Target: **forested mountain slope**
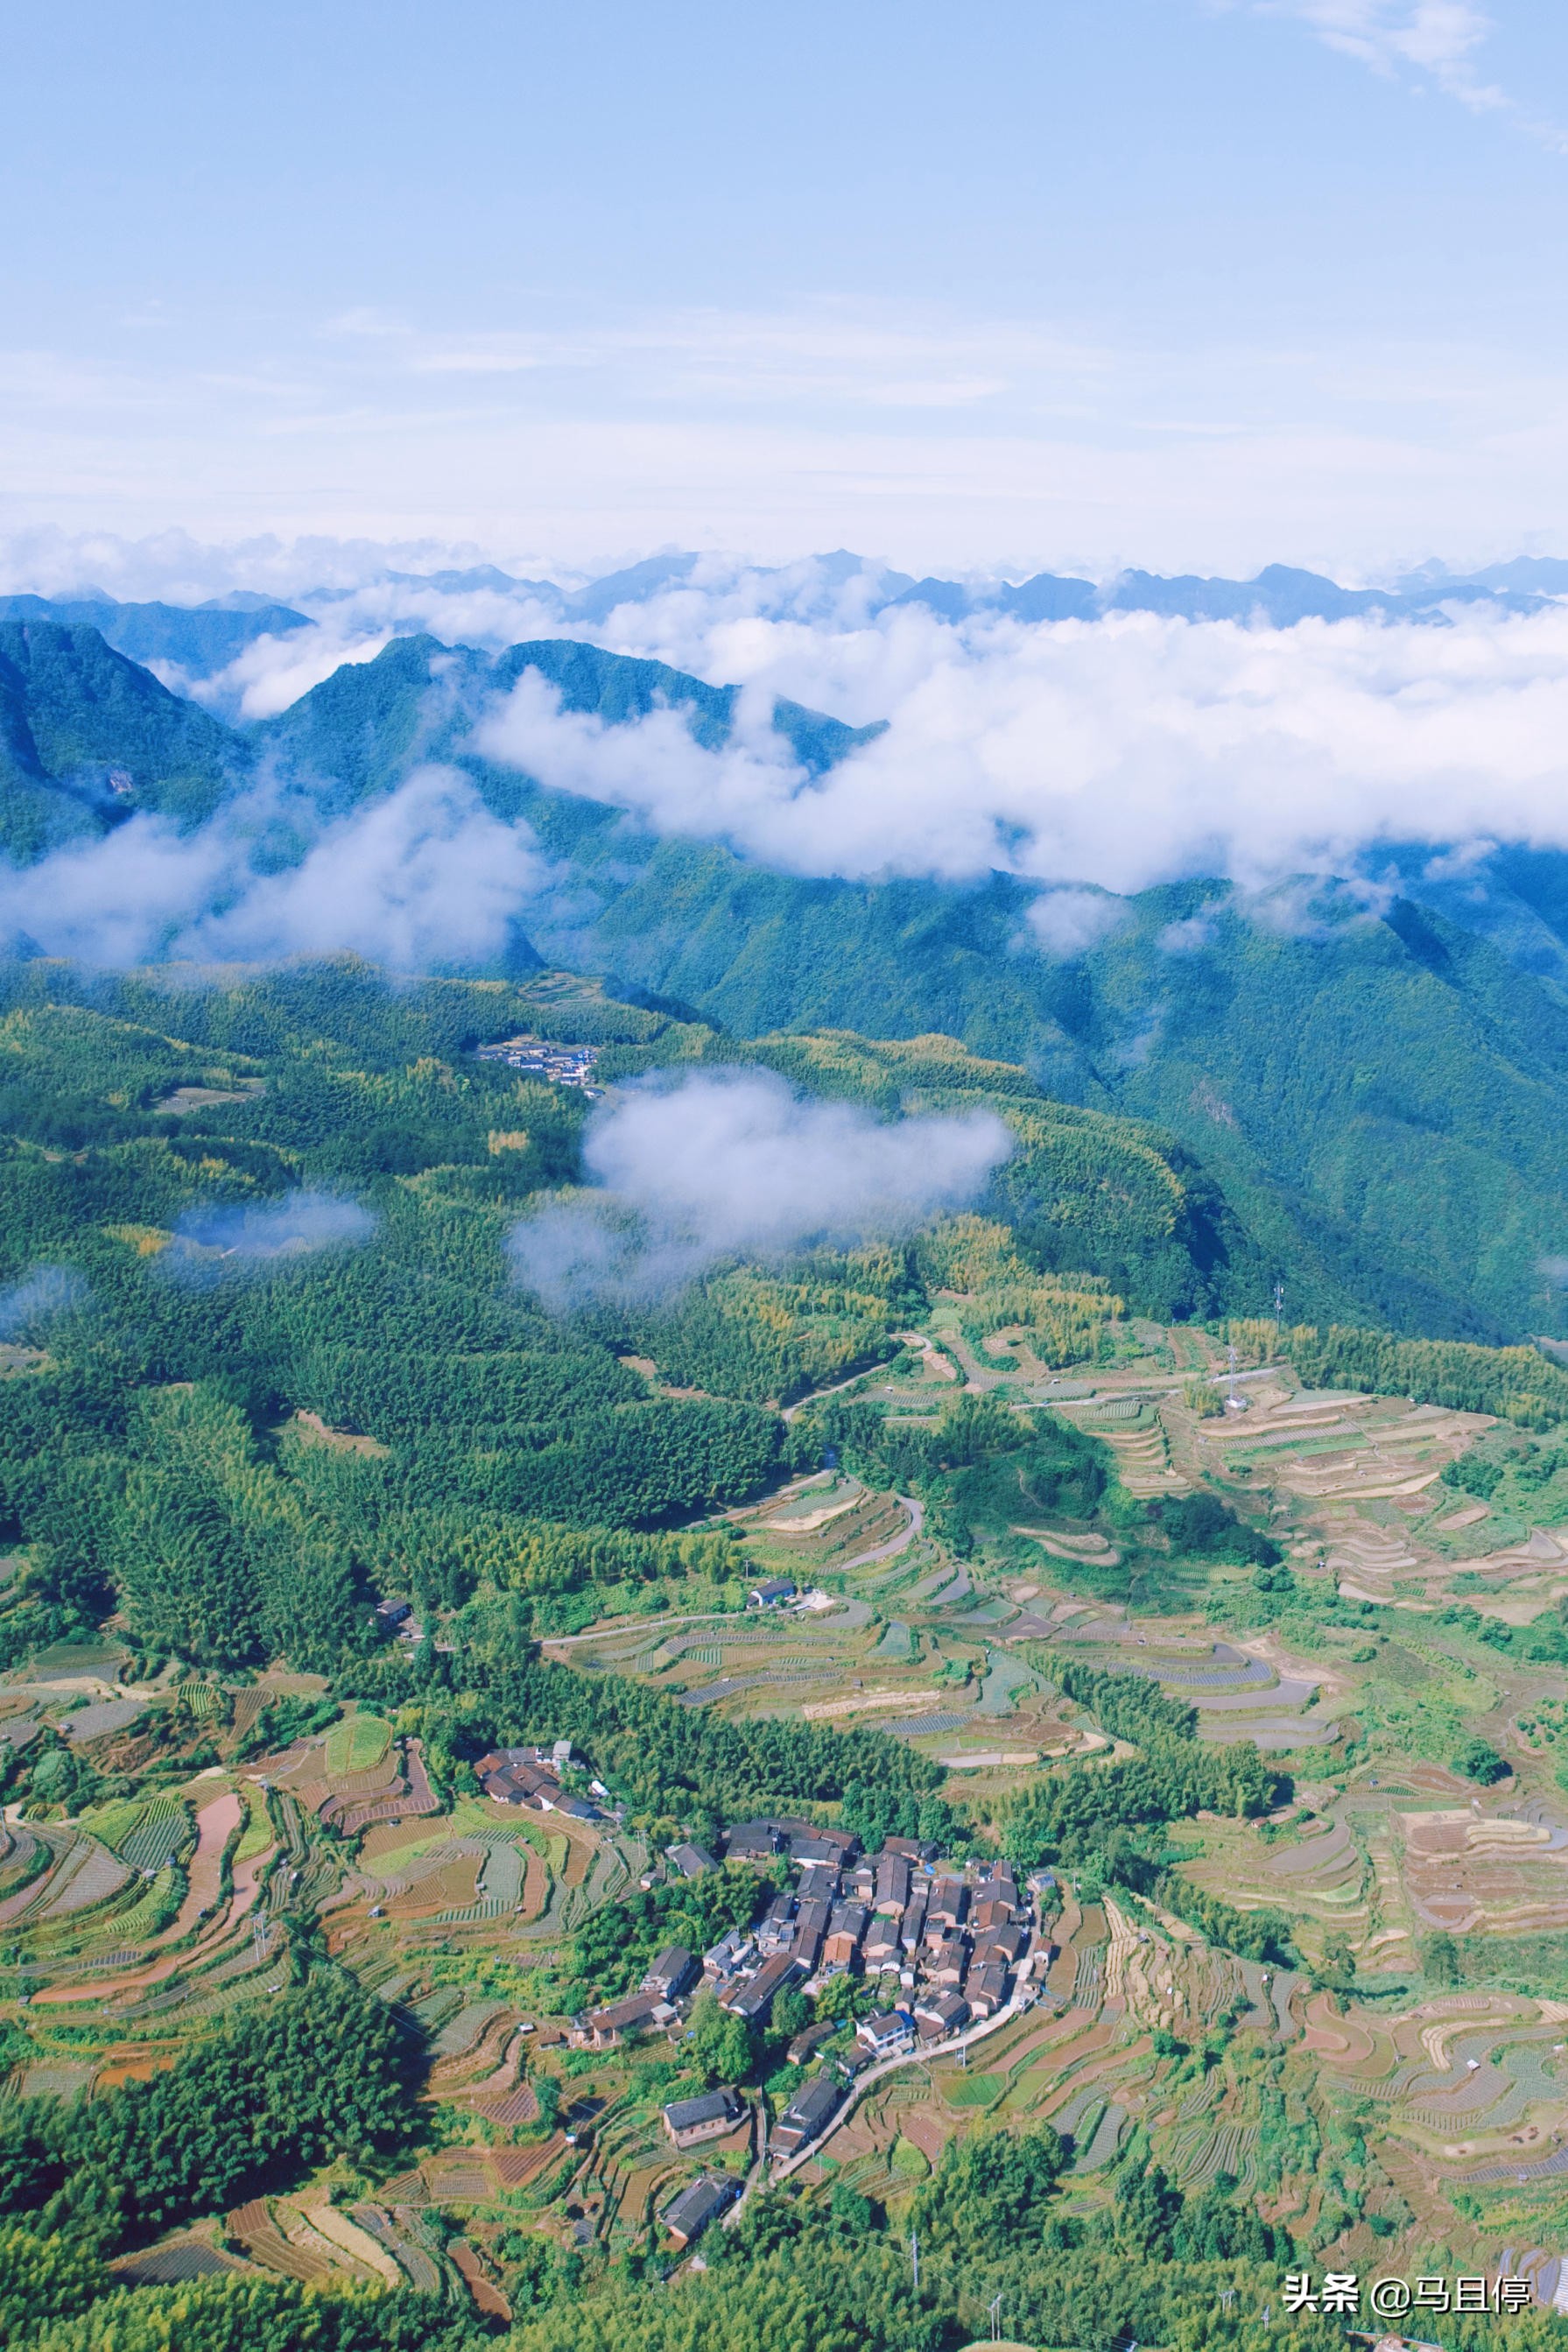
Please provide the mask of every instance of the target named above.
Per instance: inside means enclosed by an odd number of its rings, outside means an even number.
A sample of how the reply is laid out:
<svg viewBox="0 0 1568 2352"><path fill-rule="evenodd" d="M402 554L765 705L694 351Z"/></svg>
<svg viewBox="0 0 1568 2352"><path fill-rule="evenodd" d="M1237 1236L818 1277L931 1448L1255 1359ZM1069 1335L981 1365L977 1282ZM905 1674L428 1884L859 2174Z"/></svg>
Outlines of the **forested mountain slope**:
<svg viewBox="0 0 1568 2352"><path fill-rule="evenodd" d="M0 597L0 621L93 627L113 649L140 664L164 663L200 678L227 664L261 635L281 636L314 625L308 616L274 600L243 593L188 606L159 602L124 603L93 593L68 599L47 599L28 593Z"/></svg>
<svg viewBox="0 0 1568 2352"><path fill-rule="evenodd" d="M942 1273L901 1247L818 1253L792 1275L723 1263L685 1292L558 1319L513 1275L507 1234L532 1199L579 1178L582 1097L473 1055L475 1044L541 1021L596 1037L606 1077L736 1058L728 1041L555 975L524 986L432 982L409 992L349 961L192 988L157 976L103 982L51 964L7 968L0 1012L0 1295L11 1380L0 1381L0 1516L37 1549L31 1598L0 1641L38 1643L119 1602L147 1643L223 1665L278 1653L327 1663L369 1640L368 1597L406 1573L435 1601L463 1601L491 1549L534 1559L540 1594L582 1579L580 1541L552 1568L552 1529L600 1530L597 1577L655 1572L665 1555L632 1537L757 1492L792 1458L779 1403L896 1351L893 1335ZM1022 1069L975 1060L948 1039L885 1045L839 1033L740 1048L810 1093L831 1093L884 1110L996 1110L1017 1140L985 1206L1014 1237L1006 1315L1045 1292L1091 1345L1120 1295L1165 1314L1244 1312L1266 1301L1268 1265L1211 1179L1170 1139L1138 1123L1043 1101ZM647 1361L669 1367L677 1385L650 1384Z"/></svg>
<svg viewBox="0 0 1568 2352"><path fill-rule="evenodd" d="M161 2345L479 2352L509 2310L513 2352L660 2344L800 2341L951 2352L1004 2293L1040 2344L1207 2343L1222 2295L1266 2304L1284 2265L1373 2260L1413 2274L1434 2239L1481 2273L1518 2241L1518 2186L1552 2196L1561 2087L1541 2063L1568 1980L1555 1852L1566 1632L1552 1596L1568 1512L1568 1375L1539 1355L1233 1318L1267 1299L1270 1262L1224 1182L1155 1125L1044 1096L1026 1068L934 1034L873 1039L837 1026L740 1039L573 973L409 982L348 960L268 969L97 975L44 961L0 966L0 1771L5 1797L1 2302L6 2342L40 2352ZM549 1313L516 1231L579 1211L604 1136L671 1098L779 1092L739 1061L789 1080L805 1156L890 1135L841 1108L1001 1120L1014 1146L979 1201L854 1245L780 1244ZM921 1840L911 1977L961 1968L975 2052L944 2031L905 2072L848 2080L858 2021L904 1990L857 1897L859 1967L738 1978L774 2005L609 2011L664 1952L778 1932L800 1862ZM660 2106L725 2084L777 2126L809 2082L833 2092L831 2153L785 2179L742 2130L673 2153ZM708 2170L755 2192L695 2274L671 2233L672 2199ZM1435 2095L1433 2034L1448 2033L1469 2136L1404 2162ZM1423 1807L1375 1877L1344 1817L1387 1822L1389 1795ZM1436 1873L1511 1911L1428 1934ZM548 1076L476 1050L525 1036L591 1047ZM501 1801L497 1750L529 1748L550 1809ZM968 1937L925 1937L926 1880L969 1913Z"/></svg>
<svg viewBox="0 0 1568 2352"><path fill-rule="evenodd" d="M1004 877L974 892L913 883L855 885L763 874L721 849L665 842L608 906L594 936L607 964L693 1004L737 1031L855 1024L883 1034L944 1029L979 1052L1026 1062L1050 1094L1155 1118L1197 1150L1271 1227L1281 1276L1300 1278L1304 1244L1325 1253L1375 1315L1416 1329L1562 1328L1558 1289L1543 1262L1561 1255L1568 1213L1561 1140L1568 1117L1568 1013L1556 992L1443 916L1397 900L1384 916L1330 902L1291 931L1258 919L1222 885L1197 883L1142 893L1111 937L1069 962L1027 952L1027 893Z"/></svg>
<svg viewBox="0 0 1568 2352"><path fill-rule="evenodd" d="M0 1338L6 1342L0 1389L0 1517L34 1549L26 1601L0 1622L0 1648L39 1644L119 1605L144 1643L225 1666L283 1653L323 1669L372 1640L369 1601L408 1578L433 1605L459 1606L498 1557L528 1563L518 1589L550 1608L587 1580L728 1571L718 1555L658 1531L755 1494L798 1462L816 1466L825 1430L779 1408L899 1353L898 1334L941 1293L967 1294L976 1336L1028 1323L1052 1361L1114 1356L1127 1311L1176 1322L1266 1313L1274 1260L1224 1183L1156 1126L1042 1097L1026 1071L936 1036L881 1042L839 1029L745 1042L612 998L574 976L401 986L350 960L195 985L166 972L105 980L50 963L5 967L0 1003ZM836 1097L890 1116L988 1111L1006 1123L1014 1147L975 1210L897 1244L815 1250L779 1266L722 1256L674 1292L608 1294L566 1316L546 1310L510 1248L516 1224L582 1178L583 1097L474 1052L480 1042L544 1029L593 1043L602 1083L750 1061L779 1072L802 1095ZM1319 1321L1351 1320L1355 1307L1319 1259L1298 1303Z"/></svg>
<svg viewBox="0 0 1568 2352"><path fill-rule="evenodd" d="M148 671L110 648L95 627L22 621L0 621L0 853L24 862L72 837L90 837L114 822L121 796L189 823L208 815L220 799L226 777L248 766L248 749L199 707L171 693Z"/></svg>
<svg viewBox="0 0 1568 2352"><path fill-rule="evenodd" d="M92 629L26 625L0 629L9 844L16 857L154 809L188 826L259 772L290 788L319 822L349 815L434 759L465 772L495 814L532 827L559 879L525 918L540 951L686 1005L735 1035L835 1027L890 1037L936 1032L1029 1069L1046 1095L1081 1107L1153 1118L1224 1178L1228 1197L1295 1307L1422 1331L1495 1338L1568 1328L1557 1268L1568 1252L1568 1185L1558 1144L1568 1111L1568 892L1553 858L1511 853L1484 888L1423 881L1415 852L1400 855L1408 899L1333 890L1253 906L1225 884L1197 880L1110 902L1099 943L1073 955L1051 951L1030 920L1040 887L1000 874L969 887L924 881L852 882L772 872L717 843L660 837L619 810L539 784L474 750L475 724L527 670L541 674L567 709L619 726L670 707L709 751L730 738L738 692L573 641L533 641L497 656L422 637L395 640L373 661L345 666L273 720L230 730L107 647ZM774 724L809 776L852 754L869 732L781 702Z"/></svg>

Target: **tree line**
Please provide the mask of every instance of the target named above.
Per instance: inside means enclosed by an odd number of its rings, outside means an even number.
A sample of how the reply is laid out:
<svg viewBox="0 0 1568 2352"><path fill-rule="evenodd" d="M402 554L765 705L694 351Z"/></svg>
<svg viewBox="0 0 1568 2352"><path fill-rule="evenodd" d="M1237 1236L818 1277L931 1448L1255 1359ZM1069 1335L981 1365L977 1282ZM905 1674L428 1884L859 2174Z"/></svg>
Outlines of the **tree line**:
<svg viewBox="0 0 1568 2352"><path fill-rule="evenodd" d="M1221 1336L1235 1344L1244 1361L1259 1363L1281 1358L1292 1364L1305 1383L1398 1396L1462 1411L1498 1415L1529 1428L1547 1429L1568 1419L1568 1373L1532 1347L1488 1347L1462 1341L1399 1338L1386 1331L1333 1325L1284 1327L1253 1318L1222 1325Z"/></svg>

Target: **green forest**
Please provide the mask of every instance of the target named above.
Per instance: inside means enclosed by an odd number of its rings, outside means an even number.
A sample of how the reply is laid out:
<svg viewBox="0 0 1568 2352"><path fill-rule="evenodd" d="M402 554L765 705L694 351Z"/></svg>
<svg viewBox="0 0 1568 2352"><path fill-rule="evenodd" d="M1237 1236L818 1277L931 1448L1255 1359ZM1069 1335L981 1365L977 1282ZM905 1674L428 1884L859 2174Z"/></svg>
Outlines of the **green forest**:
<svg viewBox="0 0 1568 2352"><path fill-rule="evenodd" d="M0 1382L0 1504L29 1562L0 1612L0 1653L13 1659L119 1609L143 1651L229 1670L283 1654L302 1669L369 1671L381 1640L374 1603L400 1591L429 1609L471 1609L477 1653L504 1595L535 1614L601 1587L732 1589L747 1570L727 1537L682 1528L834 1450L882 1485L921 1494L954 1550L1005 1541L1020 1500L1112 1526L1121 1539L1268 1563L1270 1547L1218 1505L1130 1507L1096 1441L1065 1422L961 1396L931 1425L898 1429L872 1406L826 1396L789 1421L779 1409L897 1355L899 1327L939 1291L960 1290L970 1339L1019 1324L1051 1361L1103 1354L1127 1311L1214 1309L1216 1278L1260 1286L1264 1263L1177 1147L1128 1120L1044 1102L1022 1069L976 1058L947 1038L883 1044L839 1032L737 1045L699 1024L612 1000L592 983L427 982L394 990L370 968L341 961L195 988L172 974L97 980L59 966L9 966L0 995L0 1276L15 1375ZM634 1070L749 1056L800 1084L881 1109L994 1108L1018 1139L980 1214L951 1219L912 1244L863 1248L775 1271L723 1264L671 1303L550 1316L514 1279L506 1237L528 1202L574 1181L587 1106L580 1096L475 1056L476 1045L542 1024L596 1039ZM1253 1319L1222 1324L1249 1360L1282 1347L1305 1379L1409 1392L1534 1423L1556 1416L1568 1379L1539 1353Z"/></svg>
<svg viewBox="0 0 1568 2352"><path fill-rule="evenodd" d="M1112 1280L1159 1293L1172 1265L1197 1297L1191 1188L1175 1153L1117 1120L1040 1107L1024 1072L976 1061L946 1039L898 1047L839 1035L755 1049L794 1080L886 1108L995 1105L1019 1138L993 1224L965 1219L917 1248L865 1248L780 1273L724 1265L670 1305L550 1318L512 1280L506 1237L528 1202L577 1176L582 1098L474 1055L476 1045L549 1019L636 1060L710 1058L711 1032L559 984L430 982L395 992L370 970L341 961L196 990L162 977L92 982L57 967L11 967L0 1024L0 1198L16 1377L0 1383L0 1500L31 1561L0 1621L0 1647L13 1658L119 1607L144 1651L227 1669L277 1656L323 1671L373 1650L375 1601L407 1588L423 1607L463 1607L482 1589L543 1601L595 1586L743 1576L724 1539L674 1531L835 1442L870 1450L886 1477L921 1485L960 1544L1006 1509L987 1461L1017 1454L1023 1426L1004 1416L886 1446L862 1410L786 1424L781 1405L896 1353L895 1330L937 1285L975 1284L981 1321L1021 1315L1059 1354L1090 1347L1122 1304ZM1090 1513L1105 1485L1092 1443L1056 1427L1033 1440L1030 1491ZM1075 1252L1090 1272L1056 1271Z"/></svg>

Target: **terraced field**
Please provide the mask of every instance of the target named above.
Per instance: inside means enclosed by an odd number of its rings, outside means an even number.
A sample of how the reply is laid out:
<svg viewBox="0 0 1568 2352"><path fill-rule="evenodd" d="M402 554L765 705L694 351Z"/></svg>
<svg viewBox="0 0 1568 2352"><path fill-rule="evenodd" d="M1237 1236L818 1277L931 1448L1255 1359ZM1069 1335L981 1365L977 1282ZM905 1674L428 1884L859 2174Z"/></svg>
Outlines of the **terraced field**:
<svg viewBox="0 0 1568 2352"><path fill-rule="evenodd" d="M967 1339L951 1301L860 1391L928 1426L944 1399L977 1390L1021 1413L1059 1414L1098 1439L1125 1505L1092 1524L1042 1509L956 1555L918 1506L833 1466L793 1479L725 1522L740 1532L747 1580L787 1575L801 1606L627 1613L546 1645L580 1673L632 1675L703 1715L878 1727L941 1759L981 1839L996 1834L1010 1799L1042 1778L1096 1771L1134 1752L1060 1688L1068 1664L1135 1677L1192 1710L1204 1740L1257 1742L1291 1788L1268 1821L1177 1820L1157 1847L1169 1875L1145 1899L1086 1869L1063 1873L1038 1996L955 2057L915 2056L860 2095L800 2178L810 2192L841 2181L896 2209L959 2134L1048 2121L1072 2139L1068 2210L1100 2204L1132 2145L1192 2191L1226 2178L1349 2266L1382 2258L1391 2238L1515 2260L1554 2286L1568 2235L1568 1691L1561 1667L1498 1645L1486 1630L1550 1627L1568 1582L1568 1533L1522 1522L1442 1478L1492 1427L1484 1418L1353 1394L1312 1394L1280 1367L1237 1376L1238 1411L1195 1412L1189 1382L1229 1383L1206 1335L1146 1328L1108 1364L1051 1368L1015 1332ZM0 2012L28 2037L17 2088L77 2099L175 2055L188 2033L277 1986L306 1928L392 2008L424 2060L440 2127L420 2161L347 2207L316 2190L253 2203L228 2216L229 2260L319 2283L403 2279L431 2297L507 2297L504 2237L517 2227L610 2255L633 2248L698 2159L672 2150L658 2109L686 2063L678 2045L569 2053L561 2012L576 1931L661 1872L668 1836L490 1802L432 1772L395 1707L355 1706L311 1731L319 1677L227 1685L187 1671L129 1690L103 1644L0 1681L0 1730L8 1749L60 1736L133 1793L0 1825L0 1927L16 1961ZM1251 1561L1145 1541L1146 1517L1203 1494L1218 1498L1285 1556L1288 1594L1257 1579ZM158 1728L176 1720L221 1759L136 1780ZM1204 1932L1205 1899L1276 1938L1231 1948ZM750 2120L700 2160L741 2179L753 2160ZM250 1747L265 1706L307 1727L271 1753ZM1459 1760L1476 1743L1495 1760L1478 1780Z"/></svg>

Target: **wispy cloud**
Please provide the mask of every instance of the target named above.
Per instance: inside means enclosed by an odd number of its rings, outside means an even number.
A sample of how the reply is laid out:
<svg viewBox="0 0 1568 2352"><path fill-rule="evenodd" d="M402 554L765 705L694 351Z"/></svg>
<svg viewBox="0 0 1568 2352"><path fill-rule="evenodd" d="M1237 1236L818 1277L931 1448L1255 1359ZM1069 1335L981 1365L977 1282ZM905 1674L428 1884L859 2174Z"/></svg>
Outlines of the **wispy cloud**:
<svg viewBox="0 0 1568 2352"><path fill-rule="evenodd" d="M0 1341L39 1339L54 1318L84 1303L89 1290L84 1277L75 1268L47 1263L32 1266L21 1278L0 1289Z"/></svg>
<svg viewBox="0 0 1568 2352"><path fill-rule="evenodd" d="M1411 68L1427 77L1445 91L1477 110L1492 110L1509 103L1501 91L1477 79L1474 61L1492 30L1490 18L1465 0L1259 0L1259 13L1293 17L1306 24L1330 47L1386 75Z"/></svg>
<svg viewBox="0 0 1568 2352"><path fill-rule="evenodd" d="M617 566L661 544L747 547L788 561L810 548L865 544L905 569L1040 568L1253 570L1270 561L1374 563L1429 552L1438 529L1449 554L1479 563L1530 541L1568 502L1567 366L1549 319L1498 335L1455 286L1458 309L1393 303L1386 337L1365 342L1301 322L1288 337L1220 309L1109 331L1065 298L1037 322L925 302L725 311L630 310L592 324L318 334L277 355L236 339L221 369L179 346L0 355L0 435L6 446L8 516L159 517L243 537L262 512L310 532L293 542L254 542L243 584L294 594L340 581L359 534L411 541L444 516L452 541L483 531L488 554L526 575ZM176 593L210 593L215 553L162 531L117 563L106 532L90 534L64 584L166 580ZM57 581L72 550L35 529L26 574L0 546L6 585Z"/></svg>
<svg viewBox="0 0 1568 2352"><path fill-rule="evenodd" d="M177 1226L173 1244L158 1261L161 1270L178 1282L201 1286L228 1277L255 1276L282 1270L325 1250L355 1247L369 1240L378 1228L377 1216L358 1202L337 1194L300 1189L267 1203L206 1207L186 1213Z"/></svg>
<svg viewBox="0 0 1568 2352"><path fill-rule="evenodd" d="M1479 57L1495 28L1491 16L1468 0L1251 0L1256 14L1301 21L1330 47L1389 78L1417 78L1479 114L1507 114L1530 134L1560 150L1568 148L1568 136L1559 126L1537 118L1495 81L1484 78L1479 68Z"/></svg>
<svg viewBox="0 0 1568 2352"><path fill-rule="evenodd" d="M1114 898L1097 891L1071 887L1049 891L1032 902L1026 916L1029 929L1039 947L1052 959L1070 960L1082 954L1115 930L1126 919L1126 908Z"/></svg>
<svg viewBox="0 0 1568 2352"><path fill-rule="evenodd" d="M863 406L963 408L1049 383L1077 396L1101 382L1114 363L1108 349L1024 322L968 320L895 307L825 301L790 312L675 311L598 328L411 338L403 362L413 376L493 377L538 374L611 376L633 370L646 398L662 403L809 401Z"/></svg>

